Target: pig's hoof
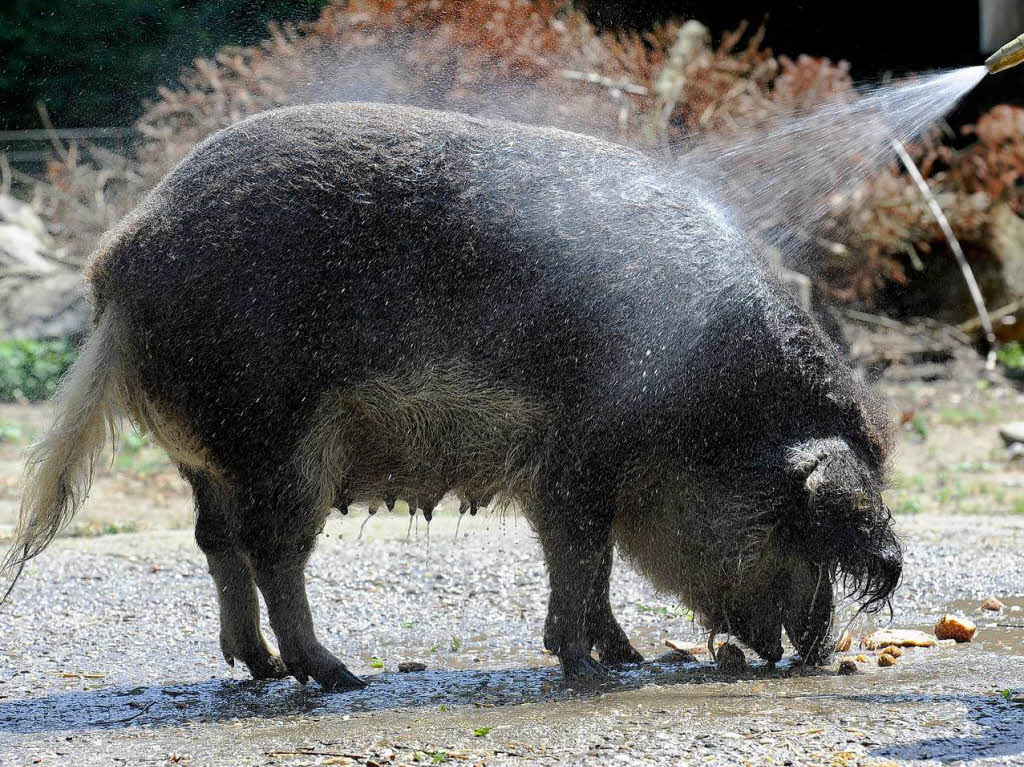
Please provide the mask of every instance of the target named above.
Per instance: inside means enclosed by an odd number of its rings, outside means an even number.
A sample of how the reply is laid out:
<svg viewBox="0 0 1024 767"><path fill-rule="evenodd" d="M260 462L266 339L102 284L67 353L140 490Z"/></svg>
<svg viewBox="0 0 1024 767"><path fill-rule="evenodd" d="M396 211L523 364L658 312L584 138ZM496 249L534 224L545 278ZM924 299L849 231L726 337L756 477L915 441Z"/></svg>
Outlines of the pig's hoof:
<svg viewBox="0 0 1024 767"><path fill-rule="evenodd" d="M798 652L800 659L801 665L816 667L829 665L835 652L835 643L827 640L824 643L818 642L808 647L806 651L801 651L798 647Z"/></svg>
<svg viewBox="0 0 1024 767"><path fill-rule="evenodd" d="M263 642L252 651L242 651L230 648L228 643L222 640L221 646L225 659L230 666L234 666L235 659L243 661L255 680L272 680L281 679L288 676L289 672L279 655Z"/></svg>
<svg viewBox="0 0 1024 767"><path fill-rule="evenodd" d="M290 673L302 684L307 683L309 678L314 679L325 691L334 692L362 689L366 687L366 683L350 672L345 665L322 646L297 657L288 657L285 662Z"/></svg>
<svg viewBox="0 0 1024 767"><path fill-rule="evenodd" d="M629 664L640 664L644 663L644 657L634 648L627 642L624 644L614 646L599 650L598 654L602 663L611 666L619 666Z"/></svg>
<svg viewBox="0 0 1024 767"><path fill-rule="evenodd" d="M362 689L367 686L366 682L351 673L341 662L337 661L335 665L329 669L319 673L314 677L324 690L333 692Z"/></svg>
<svg viewBox="0 0 1024 767"><path fill-rule="evenodd" d="M601 659L601 663L607 666L625 666L629 664L643 664L643 656L633 646L624 633L623 638L605 642L597 641L597 654Z"/></svg>
<svg viewBox="0 0 1024 767"><path fill-rule="evenodd" d="M582 682L601 681L609 676L608 668L588 655L571 655L560 658L564 679L568 682Z"/></svg>
<svg viewBox="0 0 1024 767"><path fill-rule="evenodd" d="M289 672L281 658L275 653L268 653L265 657L251 661L243 659L255 680L274 680L281 679L288 676Z"/></svg>

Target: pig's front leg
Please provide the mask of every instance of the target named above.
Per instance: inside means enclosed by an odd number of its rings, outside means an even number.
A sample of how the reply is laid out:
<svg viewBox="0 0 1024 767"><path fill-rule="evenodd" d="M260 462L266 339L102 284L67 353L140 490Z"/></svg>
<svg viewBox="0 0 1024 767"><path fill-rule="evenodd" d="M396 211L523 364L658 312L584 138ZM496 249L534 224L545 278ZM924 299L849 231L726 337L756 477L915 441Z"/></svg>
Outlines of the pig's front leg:
<svg viewBox="0 0 1024 767"><path fill-rule="evenodd" d="M530 515L541 542L547 567L551 591L544 633L544 646L559 658L566 680L604 677L607 673L605 666L592 657L591 652L596 642L604 661L612 664L636 660L624 634L612 615L608 599L610 569L612 505L614 493L606 492L580 478L579 483L563 478L538 498L537 506Z"/></svg>
<svg viewBox="0 0 1024 767"><path fill-rule="evenodd" d="M614 666L644 662L643 656L634 648L612 612L610 600L610 578L614 556L614 547L609 543L604 554L597 577L590 623L592 641L602 663Z"/></svg>

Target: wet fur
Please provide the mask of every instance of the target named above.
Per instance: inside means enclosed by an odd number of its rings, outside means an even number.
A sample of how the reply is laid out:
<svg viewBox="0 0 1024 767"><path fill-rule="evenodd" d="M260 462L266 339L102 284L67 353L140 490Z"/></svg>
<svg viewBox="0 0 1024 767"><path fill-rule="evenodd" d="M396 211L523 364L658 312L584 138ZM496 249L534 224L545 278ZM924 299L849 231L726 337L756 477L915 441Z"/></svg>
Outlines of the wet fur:
<svg viewBox="0 0 1024 767"><path fill-rule="evenodd" d="M447 492L520 500L541 542L552 586L545 640L569 676L593 673L592 647L609 663L638 659L612 614L606 588L614 543L658 586L680 595L717 631L731 631L768 658L777 657L782 625L805 656L816 658L827 644L833 585L847 579L872 606L887 599L898 579L900 553L881 499L889 447L885 410L805 313L798 309L711 194L633 150L571 133L408 108L351 104L281 109L244 121L203 142L103 241L87 271L94 292L95 329L60 401L59 423L34 453L12 565L40 552L80 504L106 427L123 411L169 450L197 494L197 533L222 597L222 648L260 674L291 673L340 690L360 683L314 639L301 573L330 507L406 495L423 509ZM280 659L267 648L251 611L258 586L282 649Z"/></svg>
<svg viewBox="0 0 1024 767"><path fill-rule="evenodd" d="M375 507L395 498L407 499L413 508L430 509L451 490L466 500L487 501L503 507L515 500L530 500L547 413L542 404L491 383L456 362L373 379L326 393L312 418L312 424L296 455L298 470L316 496L318 509L343 508L357 501Z"/></svg>

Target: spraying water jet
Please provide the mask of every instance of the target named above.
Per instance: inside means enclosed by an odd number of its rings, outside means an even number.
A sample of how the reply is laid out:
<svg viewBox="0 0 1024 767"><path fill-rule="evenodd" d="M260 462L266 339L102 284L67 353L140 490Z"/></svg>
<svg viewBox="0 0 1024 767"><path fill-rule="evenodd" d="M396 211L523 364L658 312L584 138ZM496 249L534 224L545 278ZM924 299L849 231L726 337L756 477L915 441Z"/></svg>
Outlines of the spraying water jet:
<svg viewBox="0 0 1024 767"><path fill-rule="evenodd" d="M1016 66L1024 61L1024 35L1020 35L1000 48L987 59L984 64L989 73L993 74Z"/></svg>

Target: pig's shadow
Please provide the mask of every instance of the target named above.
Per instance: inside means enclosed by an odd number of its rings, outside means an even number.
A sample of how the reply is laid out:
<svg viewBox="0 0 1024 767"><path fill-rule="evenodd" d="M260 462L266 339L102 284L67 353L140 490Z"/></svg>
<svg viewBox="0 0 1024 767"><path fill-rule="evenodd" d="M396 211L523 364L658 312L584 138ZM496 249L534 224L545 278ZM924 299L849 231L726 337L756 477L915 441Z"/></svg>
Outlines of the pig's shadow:
<svg viewBox="0 0 1024 767"><path fill-rule="evenodd" d="M372 677L366 690L337 694L324 693L313 685L301 687L292 680L268 683L232 680L56 693L36 698L0 701L0 733L16 734L117 729L136 726L171 727L233 720L336 716L384 710L464 705L498 706L576 700L611 692L638 689L654 683L662 686L726 682L730 679L706 664L648 665L615 674L612 679L599 685L569 687L563 683L557 667L481 671L439 670L410 674L387 673ZM1024 754L1024 705L1010 703L995 695L959 694L834 695L839 700L872 705L959 704L967 708L962 720L973 725L969 734L892 744L872 744L871 756L910 760L927 759L950 762ZM743 678L779 678L794 673L794 667L784 665L774 670L754 666ZM828 670L800 670L804 674L832 675Z"/></svg>
<svg viewBox="0 0 1024 767"><path fill-rule="evenodd" d="M570 700L596 696L603 693L637 689L653 683L664 685L724 682L737 677L726 677L708 664L689 663L674 665L650 663L618 672L600 684L566 686L557 667L486 670L435 670L411 674L387 673L371 676L366 690L333 694L323 692L314 684L303 687L291 679L275 682L220 680L172 685L104 688L100 690L59 692L34 698L0 701L0 733L31 733L112 729L144 724L148 727L172 727L195 723L257 718L268 719L310 715L339 715L404 708L468 705L498 706ZM761 664L752 666L741 678L777 678L793 673L796 668L785 662L772 671ZM801 673L829 673L816 670L801 670Z"/></svg>

